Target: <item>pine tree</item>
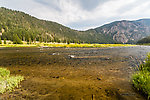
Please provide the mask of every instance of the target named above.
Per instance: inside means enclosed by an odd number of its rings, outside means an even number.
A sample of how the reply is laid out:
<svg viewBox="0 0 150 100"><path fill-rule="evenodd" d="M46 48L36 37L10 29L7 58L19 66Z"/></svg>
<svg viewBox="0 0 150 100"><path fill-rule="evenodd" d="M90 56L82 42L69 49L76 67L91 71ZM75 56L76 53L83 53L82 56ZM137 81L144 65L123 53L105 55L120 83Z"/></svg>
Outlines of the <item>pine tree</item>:
<svg viewBox="0 0 150 100"><path fill-rule="evenodd" d="M67 44L70 44L70 41L68 39Z"/></svg>
<svg viewBox="0 0 150 100"><path fill-rule="evenodd" d="M81 44L80 40L79 42L78 40L78 44Z"/></svg>
<svg viewBox="0 0 150 100"><path fill-rule="evenodd" d="M1 37L0 38L0 44L2 44Z"/></svg>
<svg viewBox="0 0 150 100"><path fill-rule="evenodd" d="M29 38L29 44L33 43L32 42L31 38Z"/></svg>
<svg viewBox="0 0 150 100"><path fill-rule="evenodd" d="M4 44L6 44L6 37L4 40Z"/></svg>
<svg viewBox="0 0 150 100"><path fill-rule="evenodd" d="M16 33L15 35L14 33L13 38L13 44L23 44L21 40Z"/></svg>
<svg viewBox="0 0 150 100"><path fill-rule="evenodd" d="M42 37L40 35L39 39L39 42L42 43L43 41L42 42Z"/></svg>

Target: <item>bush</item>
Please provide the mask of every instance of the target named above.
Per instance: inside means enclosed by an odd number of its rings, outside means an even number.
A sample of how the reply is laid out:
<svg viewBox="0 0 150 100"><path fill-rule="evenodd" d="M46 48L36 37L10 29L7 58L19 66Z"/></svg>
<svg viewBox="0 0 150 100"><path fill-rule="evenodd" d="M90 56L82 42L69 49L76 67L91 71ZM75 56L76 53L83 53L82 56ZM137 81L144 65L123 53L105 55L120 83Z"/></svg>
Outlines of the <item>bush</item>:
<svg viewBox="0 0 150 100"><path fill-rule="evenodd" d="M150 54L148 54L146 61L146 63L141 65L139 69L139 72L138 72L134 74L133 73L132 79L133 77L132 82L133 80L133 85L137 90L142 92L148 96L148 100L150 97Z"/></svg>
<svg viewBox="0 0 150 100"><path fill-rule="evenodd" d="M11 42L8 42L8 44L11 44Z"/></svg>
<svg viewBox="0 0 150 100"><path fill-rule="evenodd" d="M146 94L146 96L147 94L149 99L150 95L150 73L148 72L141 72L143 71L140 72L133 75L133 82L134 86L137 90L142 92Z"/></svg>
<svg viewBox="0 0 150 100"><path fill-rule="evenodd" d="M3 93L7 91L11 91L16 87L18 87L21 81L25 79L24 78L23 76L10 76L10 71L4 68L0 68L0 93Z"/></svg>
<svg viewBox="0 0 150 100"><path fill-rule="evenodd" d="M10 71L4 68L0 68L0 77L9 77L10 73Z"/></svg>

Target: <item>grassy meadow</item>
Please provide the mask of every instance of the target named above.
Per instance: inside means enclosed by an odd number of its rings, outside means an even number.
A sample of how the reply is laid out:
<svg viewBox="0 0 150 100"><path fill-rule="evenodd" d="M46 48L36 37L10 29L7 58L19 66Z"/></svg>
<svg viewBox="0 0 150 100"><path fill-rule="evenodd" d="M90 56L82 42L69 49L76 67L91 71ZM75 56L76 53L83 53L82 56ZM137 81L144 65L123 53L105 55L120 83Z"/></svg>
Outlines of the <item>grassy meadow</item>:
<svg viewBox="0 0 150 100"><path fill-rule="evenodd" d="M31 44L24 42L22 43L24 44L13 44L13 43L9 41L9 43L8 41L5 45L4 43L0 44L0 47L72 47L70 48L83 47L93 48L108 47L118 47L131 46L135 46L137 45L125 44L85 44L87 43L83 44L71 43L70 44L64 43L38 43L40 42L34 43L29 43Z"/></svg>

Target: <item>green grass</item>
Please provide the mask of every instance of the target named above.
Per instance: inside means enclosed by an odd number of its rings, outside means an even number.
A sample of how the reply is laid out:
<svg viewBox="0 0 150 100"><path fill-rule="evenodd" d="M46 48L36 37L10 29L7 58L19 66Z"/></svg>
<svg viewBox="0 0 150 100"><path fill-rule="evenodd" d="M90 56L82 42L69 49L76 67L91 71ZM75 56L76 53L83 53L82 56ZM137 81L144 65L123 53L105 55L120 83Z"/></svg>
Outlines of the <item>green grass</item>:
<svg viewBox="0 0 150 100"><path fill-rule="evenodd" d="M134 74L133 75L132 77L133 85L137 90L147 95L149 100L150 98L150 54L148 54L145 64L142 64L139 69L139 71Z"/></svg>
<svg viewBox="0 0 150 100"><path fill-rule="evenodd" d="M10 76L10 71L5 68L0 68L0 93L2 94L7 91L11 91L15 89L14 88L18 87L21 81L25 79L24 78L23 76Z"/></svg>

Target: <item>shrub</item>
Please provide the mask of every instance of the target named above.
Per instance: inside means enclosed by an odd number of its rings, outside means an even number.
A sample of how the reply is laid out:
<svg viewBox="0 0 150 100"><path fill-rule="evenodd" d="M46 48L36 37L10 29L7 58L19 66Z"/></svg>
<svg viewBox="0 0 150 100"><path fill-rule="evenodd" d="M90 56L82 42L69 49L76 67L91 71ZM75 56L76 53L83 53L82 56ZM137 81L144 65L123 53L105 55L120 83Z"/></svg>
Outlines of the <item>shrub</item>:
<svg viewBox="0 0 150 100"><path fill-rule="evenodd" d="M21 81L25 79L24 78L23 76L10 76L10 71L4 68L0 68L0 93L3 93L7 91L11 91L16 87L18 87Z"/></svg>
<svg viewBox="0 0 150 100"><path fill-rule="evenodd" d="M10 73L10 71L4 68L0 68L0 77L9 77Z"/></svg>
<svg viewBox="0 0 150 100"><path fill-rule="evenodd" d="M143 71L145 72L140 71L142 72L137 73L133 75L133 83L135 88L139 91L144 92L147 96L148 94L148 99L150 96L150 73L148 72Z"/></svg>
<svg viewBox="0 0 150 100"><path fill-rule="evenodd" d="M11 42L8 42L8 44L11 44Z"/></svg>
<svg viewBox="0 0 150 100"><path fill-rule="evenodd" d="M142 92L148 96L148 100L150 97L150 54L147 55L149 56L147 56L145 64L142 64L140 67L138 72L134 74L133 75L132 77L133 85L137 90Z"/></svg>

